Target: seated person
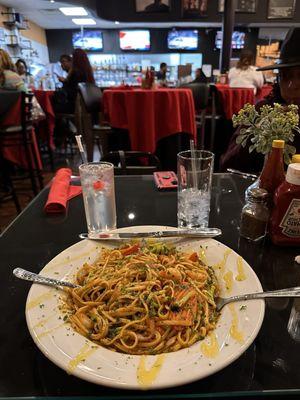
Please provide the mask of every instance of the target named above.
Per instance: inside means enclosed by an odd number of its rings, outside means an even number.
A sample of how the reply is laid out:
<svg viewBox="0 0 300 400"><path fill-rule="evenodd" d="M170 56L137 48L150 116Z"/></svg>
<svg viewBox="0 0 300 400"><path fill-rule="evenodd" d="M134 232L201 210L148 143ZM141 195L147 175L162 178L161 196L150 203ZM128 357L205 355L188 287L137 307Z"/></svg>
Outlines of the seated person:
<svg viewBox="0 0 300 400"><path fill-rule="evenodd" d="M75 49L73 53L72 60L72 66L68 73L67 77L63 82L63 88L54 93L53 100L53 105L55 112L60 113L67 113L71 114L75 112L75 107L76 99L78 91L78 83L82 82L95 83L95 81L92 68L87 55L85 51L81 49Z"/></svg>
<svg viewBox="0 0 300 400"><path fill-rule="evenodd" d="M290 31L282 46L281 51L280 59L279 63L264 67L259 70L279 69L278 81L274 85L272 93L264 100L257 104L257 109L265 104L273 105L274 103L287 104L296 104L300 108L300 56L298 44L300 41L300 28L295 28ZM240 129L239 127L231 139L227 150L220 159L220 170L225 172L227 168L237 169L246 172L260 172L263 166L264 156L255 152L249 153L249 143L245 148L235 142L240 130ZM300 151L300 137L296 134L293 144L296 148L298 154Z"/></svg>
<svg viewBox="0 0 300 400"><path fill-rule="evenodd" d="M28 70L27 64L26 64L25 60L21 59L18 59L15 65L16 65L16 69L18 74L23 80L27 87L34 87L34 80L32 75Z"/></svg>
<svg viewBox="0 0 300 400"><path fill-rule="evenodd" d="M160 65L160 69L156 74L157 79L163 81L167 80L166 79L167 68L167 64L164 62L163 61Z"/></svg>
<svg viewBox="0 0 300 400"><path fill-rule="evenodd" d="M194 83L207 83L207 78L205 74L204 73L201 68L197 68L195 72L195 79L191 82Z"/></svg>
<svg viewBox="0 0 300 400"><path fill-rule="evenodd" d="M256 95L257 89L262 87L264 82L264 78L262 72L258 71L254 64L254 57L253 53L249 50L244 49L242 52L239 60L236 67L230 69L228 76L229 84L230 87L234 87L253 88Z"/></svg>
<svg viewBox="0 0 300 400"><path fill-rule="evenodd" d="M23 80L17 73L14 65L8 53L4 50L0 48L0 89L11 90L15 90L26 91L27 89L25 84Z"/></svg>

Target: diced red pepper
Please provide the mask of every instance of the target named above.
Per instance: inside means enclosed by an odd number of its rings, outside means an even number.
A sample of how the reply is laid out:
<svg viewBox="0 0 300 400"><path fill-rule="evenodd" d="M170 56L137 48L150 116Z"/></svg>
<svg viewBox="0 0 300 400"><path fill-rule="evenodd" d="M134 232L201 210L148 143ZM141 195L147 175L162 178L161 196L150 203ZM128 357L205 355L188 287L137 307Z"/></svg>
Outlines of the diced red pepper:
<svg viewBox="0 0 300 400"><path fill-rule="evenodd" d="M193 262L199 261L198 260L198 256L196 252L194 252L189 256L189 260Z"/></svg>
<svg viewBox="0 0 300 400"><path fill-rule="evenodd" d="M105 186L105 183L103 181L99 180L97 182L96 180L93 184L93 186L94 190L100 191L98 190L103 190Z"/></svg>
<svg viewBox="0 0 300 400"><path fill-rule="evenodd" d="M140 246L139 244L135 244L133 245L120 250L120 252L121 252L123 256L125 256L136 253L139 250Z"/></svg>

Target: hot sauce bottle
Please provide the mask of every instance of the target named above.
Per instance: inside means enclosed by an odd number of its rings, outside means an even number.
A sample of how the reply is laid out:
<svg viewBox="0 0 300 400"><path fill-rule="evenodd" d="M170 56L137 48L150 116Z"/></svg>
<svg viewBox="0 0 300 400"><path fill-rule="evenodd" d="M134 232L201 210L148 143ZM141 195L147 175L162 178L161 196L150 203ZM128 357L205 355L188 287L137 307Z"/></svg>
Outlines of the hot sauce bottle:
<svg viewBox="0 0 300 400"><path fill-rule="evenodd" d="M286 179L277 189L274 196L274 206L270 222L270 234L273 243L279 245L296 246L300 246L300 163L291 163L288 167Z"/></svg>
<svg viewBox="0 0 300 400"><path fill-rule="evenodd" d="M285 180L285 176L283 158L283 151L285 143L283 140L273 140L272 145L272 150L263 168L260 178L259 187L267 190L271 198L272 198L275 191L280 184Z"/></svg>

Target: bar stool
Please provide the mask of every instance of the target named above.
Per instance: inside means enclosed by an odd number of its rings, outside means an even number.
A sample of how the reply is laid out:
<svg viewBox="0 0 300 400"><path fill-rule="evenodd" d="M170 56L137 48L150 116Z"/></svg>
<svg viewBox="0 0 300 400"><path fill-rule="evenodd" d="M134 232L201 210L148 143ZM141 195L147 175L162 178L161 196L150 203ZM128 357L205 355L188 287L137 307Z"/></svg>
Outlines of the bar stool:
<svg viewBox="0 0 300 400"><path fill-rule="evenodd" d="M79 83L78 85L80 101L81 127L84 141L86 145L88 162L93 161L94 144L96 144L99 150L100 156L103 157L108 152L107 135L112 132L112 128L103 121L103 116L101 112L102 104L102 90L94 84L90 83Z"/></svg>

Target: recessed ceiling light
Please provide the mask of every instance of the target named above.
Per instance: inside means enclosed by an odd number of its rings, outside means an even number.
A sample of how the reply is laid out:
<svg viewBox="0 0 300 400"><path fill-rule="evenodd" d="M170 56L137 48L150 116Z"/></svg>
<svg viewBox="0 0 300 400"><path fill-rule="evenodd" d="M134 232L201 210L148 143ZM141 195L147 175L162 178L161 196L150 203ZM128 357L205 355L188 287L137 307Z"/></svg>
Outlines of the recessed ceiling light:
<svg viewBox="0 0 300 400"><path fill-rule="evenodd" d="M75 18L71 20L73 21L73 23L77 25L95 25L96 23L96 21L94 19L90 18Z"/></svg>
<svg viewBox="0 0 300 400"><path fill-rule="evenodd" d="M115 21L115 25L116 23L117 25L121 23L119 21Z"/></svg>
<svg viewBox="0 0 300 400"><path fill-rule="evenodd" d="M55 0L50 0L50 3L55 3Z"/></svg>
<svg viewBox="0 0 300 400"><path fill-rule="evenodd" d="M70 16L83 16L88 15L87 11L82 7L62 7L58 9L65 15Z"/></svg>

